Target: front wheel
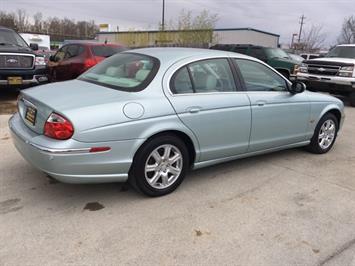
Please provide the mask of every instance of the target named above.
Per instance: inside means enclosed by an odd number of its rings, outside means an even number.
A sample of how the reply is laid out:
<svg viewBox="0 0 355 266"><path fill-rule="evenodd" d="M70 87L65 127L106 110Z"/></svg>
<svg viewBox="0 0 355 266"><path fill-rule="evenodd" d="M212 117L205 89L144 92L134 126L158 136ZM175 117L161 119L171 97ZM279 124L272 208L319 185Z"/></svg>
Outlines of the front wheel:
<svg viewBox="0 0 355 266"><path fill-rule="evenodd" d="M169 135L161 135L151 140L142 146L138 151L134 159L129 180L132 186L137 190L149 196L162 196L170 193L176 189L182 182L186 174L189 163L189 158L188 151L184 142L175 136Z"/></svg>
<svg viewBox="0 0 355 266"><path fill-rule="evenodd" d="M308 147L307 147L310 152L317 154L323 154L328 152L332 147L333 146L336 139L339 127L339 124L337 118L331 113L327 113L321 118L316 127L314 134Z"/></svg>

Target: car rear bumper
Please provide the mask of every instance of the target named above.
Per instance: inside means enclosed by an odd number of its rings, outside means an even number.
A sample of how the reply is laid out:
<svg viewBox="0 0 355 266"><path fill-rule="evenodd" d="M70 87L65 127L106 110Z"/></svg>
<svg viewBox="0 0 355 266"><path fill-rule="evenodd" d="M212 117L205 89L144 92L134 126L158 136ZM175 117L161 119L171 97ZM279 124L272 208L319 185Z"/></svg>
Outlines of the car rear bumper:
<svg viewBox="0 0 355 266"><path fill-rule="evenodd" d="M348 93L355 92L355 78L349 78L330 76L325 76L317 75L302 73L298 73L297 76L297 80L303 82L307 85L308 89L312 90L328 92L333 93Z"/></svg>
<svg viewBox="0 0 355 266"><path fill-rule="evenodd" d="M93 183L116 182L125 182L128 178L128 173L132 163L135 150L145 141L143 139L122 141L116 141L100 143L84 143L73 140L61 141L53 140L42 135L39 135L30 130L23 122L18 113L9 119L9 125L14 145L20 153L30 164L60 181L66 183ZM97 147L101 145L111 147L110 151L94 153L89 153L90 147Z"/></svg>

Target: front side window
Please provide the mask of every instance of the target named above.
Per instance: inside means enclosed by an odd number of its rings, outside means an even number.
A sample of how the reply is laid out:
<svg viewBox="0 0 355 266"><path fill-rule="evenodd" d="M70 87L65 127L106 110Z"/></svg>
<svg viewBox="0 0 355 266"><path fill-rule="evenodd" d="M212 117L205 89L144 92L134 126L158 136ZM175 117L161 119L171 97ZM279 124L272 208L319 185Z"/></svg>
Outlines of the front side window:
<svg viewBox="0 0 355 266"><path fill-rule="evenodd" d="M287 91L287 82L279 75L269 68L260 63L254 61L242 59L235 59L244 80L245 85L247 91Z"/></svg>
<svg viewBox="0 0 355 266"><path fill-rule="evenodd" d="M189 65L188 67L191 74L193 88L196 93L221 92L229 92L236 91L236 87L231 69L227 59L210 59L196 62Z"/></svg>
<svg viewBox="0 0 355 266"><path fill-rule="evenodd" d="M67 46L62 47L60 50L59 49L55 55L54 60L55 62L59 62L63 60L67 49Z"/></svg>
<svg viewBox="0 0 355 266"><path fill-rule="evenodd" d="M105 60L101 63L92 68L80 76L79 79L85 81L94 83L100 85L119 90L128 91L139 91L145 89L149 84L157 73L160 64L158 59L143 54L127 53L119 53Z"/></svg>

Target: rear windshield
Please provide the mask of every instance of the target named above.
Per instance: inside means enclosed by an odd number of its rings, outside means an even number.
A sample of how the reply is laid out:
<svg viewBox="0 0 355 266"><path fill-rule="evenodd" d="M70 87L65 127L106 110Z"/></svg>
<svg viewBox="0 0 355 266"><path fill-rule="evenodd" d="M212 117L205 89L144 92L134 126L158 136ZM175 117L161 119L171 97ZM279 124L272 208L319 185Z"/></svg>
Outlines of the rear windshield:
<svg viewBox="0 0 355 266"><path fill-rule="evenodd" d="M94 56L105 57L109 57L113 55L114 54L121 52L125 50L123 47L107 46L95 46L91 47L92 52Z"/></svg>
<svg viewBox="0 0 355 266"><path fill-rule="evenodd" d="M146 88L156 75L160 64L158 59L146 55L133 53L119 53L103 61L80 76L79 79L82 80L118 90L129 91L133 92L136 91L140 91Z"/></svg>

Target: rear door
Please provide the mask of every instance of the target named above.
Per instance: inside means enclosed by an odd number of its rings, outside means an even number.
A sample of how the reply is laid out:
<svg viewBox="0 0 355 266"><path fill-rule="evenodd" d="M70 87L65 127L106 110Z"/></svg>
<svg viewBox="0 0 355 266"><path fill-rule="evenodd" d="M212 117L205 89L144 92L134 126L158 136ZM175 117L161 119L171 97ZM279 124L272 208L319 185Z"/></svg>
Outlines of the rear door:
<svg viewBox="0 0 355 266"><path fill-rule="evenodd" d="M306 93L292 94L288 91L288 84L282 76L264 64L252 60L244 59L234 59L244 81L244 86L251 103L252 117L252 127L251 131L249 152L258 151L293 144L307 140L306 132L309 124L311 106Z"/></svg>
<svg viewBox="0 0 355 266"><path fill-rule="evenodd" d="M200 145L200 157L199 161L205 161L228 157L246 152L248 148L251 123L251 116L250 103L246 94L239 91L240 87L235 81L232 72L228 59L224 58L202 60L188 64L173 73L170 82L167 96L182 122L194 133L198 140Z"/></svg>

